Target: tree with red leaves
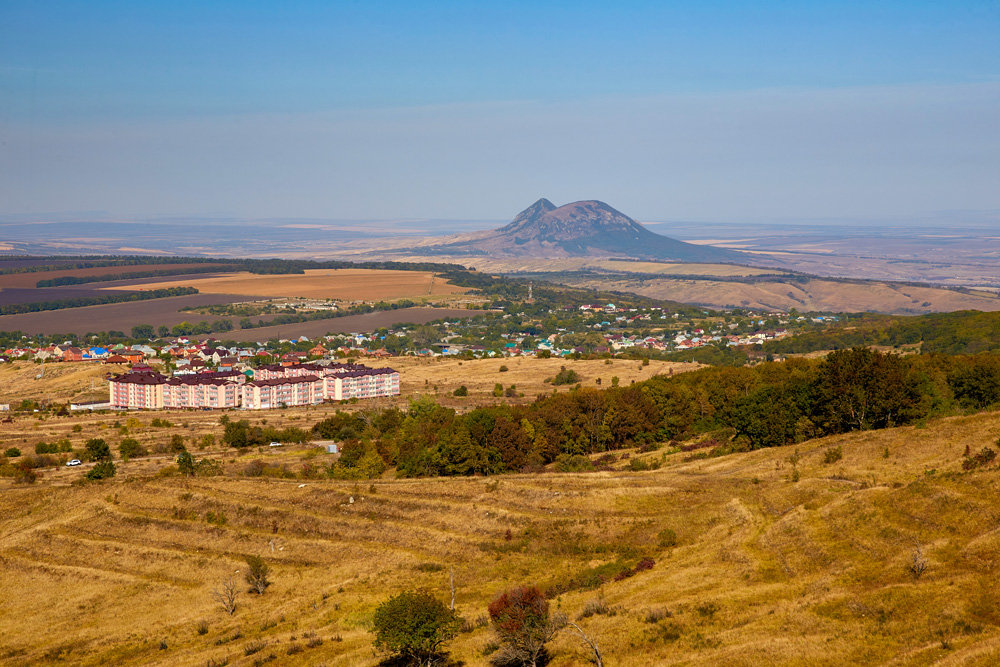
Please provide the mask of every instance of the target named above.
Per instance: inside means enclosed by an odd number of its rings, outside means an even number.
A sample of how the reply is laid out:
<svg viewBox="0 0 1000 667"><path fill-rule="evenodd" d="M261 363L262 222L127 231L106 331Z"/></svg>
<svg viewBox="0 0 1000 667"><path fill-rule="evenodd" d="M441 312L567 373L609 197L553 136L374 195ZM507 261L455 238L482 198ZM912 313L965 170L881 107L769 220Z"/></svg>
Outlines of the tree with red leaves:
<svg viewBox="0 0 1000 667"><path fill-rule="evenodd" d="M545 645L561 629L566 625L566 617L560 613L550 616L548 601L536 587L520 586L506 591L496 598L488 607L489 614L499 639L504 646L503 662L512 662L537 667L540 658L544 655Z"/></svg>

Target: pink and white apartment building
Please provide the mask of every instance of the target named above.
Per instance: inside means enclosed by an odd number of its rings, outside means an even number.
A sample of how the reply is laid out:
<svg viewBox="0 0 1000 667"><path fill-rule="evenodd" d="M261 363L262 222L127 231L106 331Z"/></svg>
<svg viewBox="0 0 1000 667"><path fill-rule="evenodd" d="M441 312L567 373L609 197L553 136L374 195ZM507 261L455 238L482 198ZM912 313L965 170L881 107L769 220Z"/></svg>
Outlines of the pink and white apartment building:
<svg viewBox="0 0 1000 667"><path fill-rule="evenodd" d="M167 379L161 374L150 371L142 371L123 374L109 378L110 404L113 409L164 409L164 387Z"/></svg>
<svg viewBox="0 0 1000 667"><path fill-rule="evenodd" d="M278 365L263 366L257 369L254 374L255 381L299 377L309 375L323 379L323 398L332 400L363 399L398 395L400 391L400 377L398 371L390 368L371 368L358 364L337 364L327 365L304 363L284 366Z"/></svg>
<svg viewBox="0 0 1000 667"><path fill-rule="evenodd" d="M220 409L235 408L239 406L240 396L240 382L231 380L227 378L211 377L204 378L195 375L175 377L167 380L164 386L164 407L169 408Z"/></svg>
<svg viewBox="0 0 1000 667"><path fill-rule="evenodd" d="M333 400L345 400L353 398L364 399L400 395L400 379L398 371L390 368L368 368L363 366L335 374L329 375L325 378L327 397Z"/></svg>
<svg viewBox="0 0 1000 667"><path fill-rule="evenodd" d="M240 398L239 386L246 377L238 373L209 373L198 375L179 376L168 379L162 374L152 371L134 371L109 378L111 408L116 409L221 409L238 407Z"/></svg>
<svg viewBox="0 0 1000 667"><path fill-rule="evenodd" d="M253 381L247 381L244 375L238 372L201 373L168 377L151 370L138 370L109 378L111 408L116 409L227 409L241 407L245 409L265 409L316 404L328 399L333 400L364 399L399 395L400 391L399 372L389 368L374 368L353 364L336 364L328 366L313 364L295 364L287 366L267 366L257 369Z"/></svg>
<svg viewBox="0 0 1000 667"><path fill-rule="evenodd" d="M314 375L300 375L295 377L274 378L255 380L246 383L241 387L242 405L243 409L268 409L321 403L324 399L323 391L324 380Z"/></svg>

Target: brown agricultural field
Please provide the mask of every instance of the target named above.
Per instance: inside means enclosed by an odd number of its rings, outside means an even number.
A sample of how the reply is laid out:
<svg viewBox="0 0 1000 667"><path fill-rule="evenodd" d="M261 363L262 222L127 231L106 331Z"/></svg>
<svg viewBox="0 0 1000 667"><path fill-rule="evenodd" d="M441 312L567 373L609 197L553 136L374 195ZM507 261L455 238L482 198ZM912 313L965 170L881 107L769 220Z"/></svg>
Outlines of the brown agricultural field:
<svg viewBox="0 0 1000 667"><path fill-rule="evenodd" d="M376 665L369 624L378 603L403 589L425 588L447 603L453 574L456 610L468 623L447 648L466 665L487 665L492 633L484 619L488 602L506 587L527 583L562 592L550 601L597 641L607 665L994 665L1000 658L1000 624L996 469L962 471L962 451L994 444L1000 431L1000 413L984 413L905 428L832 437L788 447L702 459L683 453L616 453L618 468L639 456L661 465L649 472L548 473L487 478L335 480L310 477L305 468L326 458L303 446L238 455L210 447L203 453L223 461L222 475L181 479L167 459L129 461L112 481L84 483L79 468L48 472L32 486L0 481L0 589L6 592L0 617L0 661L14 666L43 663L189 665L221 664ZM571 632L563 632L551 643L552 667L588 664L589 651ZM243 555L259 555L270 565L272 585L263 596L250 594L242 584ZM234 616L222 611L211 595L229 578L241 583ZM253 459L286 466L293 478L243 476ZM652 567L618 579L606 575L633 566L644 557ZM151 431L146 414L132 428L141 440Z"/></svg>
<svg viewBox="0 0 1000 667"><path fill-rule="evenodd" d="M371 332L383 327L388 328L401 324L423 324L442 319L461 319L483 314L483 310L472 310L457 308L432 308L412 307L325 319L293 324L269 326L243 330L236 330L214 335L221 339L239 341L264 341L272 339L288 339L303 336L313 339L321 337L327 334ZM230 318L236 323L239 318Z"/></svg>
<svg viewBox="0 0 1000 667"><path fill-rule="evenodd" d="M181 307L193 307L252 300L253 298L240 295L195 294L142 301L127 302L0 316L0 331L21 331L28 334L81 333L116 330L128 333L134 325L143 324L172 326L186 321L191 323L224 319L217 316L207 316L189 312L178 312Z"/></svg>
<svg viewBox="0 0 1000 667"><path fill-rule="evenodd" d="M371 301L433 296L443 296L466 293L467 289L453 285L431 272L357 269L309 269L304 274L272 275L259 275L243 272L207 277L195 277L176 280L169 278L160 281L117 285L113 289L146 290L187 286L196 288L202 293L233 294L261 297L287 297L320 298L351 301Z"/></svg>

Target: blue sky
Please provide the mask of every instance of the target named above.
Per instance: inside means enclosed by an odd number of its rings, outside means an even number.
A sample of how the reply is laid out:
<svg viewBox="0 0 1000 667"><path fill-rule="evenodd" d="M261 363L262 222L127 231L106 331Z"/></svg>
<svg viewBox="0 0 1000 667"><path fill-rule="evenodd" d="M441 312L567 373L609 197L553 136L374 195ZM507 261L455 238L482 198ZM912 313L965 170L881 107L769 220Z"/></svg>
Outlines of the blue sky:
<svg viewBox="0 0 1000 667"><path fill-rule="evenodd" d="M598 197L643 220L748 220L895 216L958 209L1000 209L1000 3L994 2L389 2L0 2L0 213L100 210L117 216L222 215L253 217L506 219L541 195L557 201Z"/></svg>

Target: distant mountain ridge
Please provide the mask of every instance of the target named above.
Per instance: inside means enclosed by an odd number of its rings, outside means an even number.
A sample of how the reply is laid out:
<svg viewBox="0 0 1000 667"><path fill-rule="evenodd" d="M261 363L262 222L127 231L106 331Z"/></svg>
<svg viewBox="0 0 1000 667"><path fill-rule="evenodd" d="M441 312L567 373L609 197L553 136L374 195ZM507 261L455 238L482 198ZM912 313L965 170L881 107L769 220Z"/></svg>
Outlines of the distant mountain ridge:
<svg viewBox="0 0 1000 667"><path fill-rule="evenodd" d="M492 231L479 234L475 237L437 246L439 252L476 254L503 257L534 257L605 256L668 261L711 262L746 262L748 257L736 251L687 243L652 232L631 218L603 202L595 200L578 201L557 207L546 198L541 198L517 215L508 225Z"/></svg>

